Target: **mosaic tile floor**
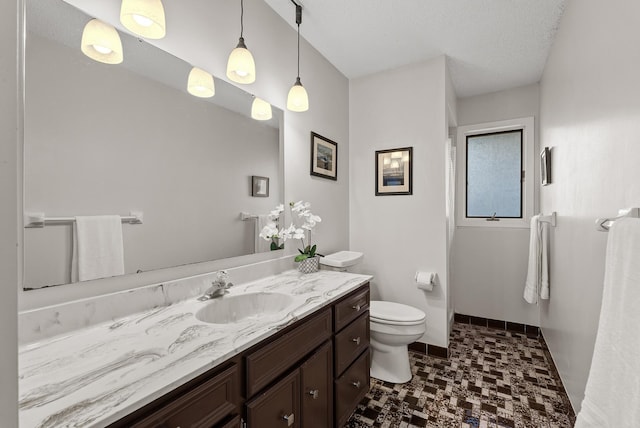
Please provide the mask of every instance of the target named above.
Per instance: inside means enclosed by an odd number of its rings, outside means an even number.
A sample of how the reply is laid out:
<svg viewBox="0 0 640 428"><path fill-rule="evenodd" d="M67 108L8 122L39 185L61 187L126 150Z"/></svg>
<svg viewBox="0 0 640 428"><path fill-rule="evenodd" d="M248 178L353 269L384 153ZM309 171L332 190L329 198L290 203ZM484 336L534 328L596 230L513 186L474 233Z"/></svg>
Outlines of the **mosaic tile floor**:
<svg viewBox="0 0 640 428"><path fill-rule="evenodd" d="M455 323L451 338L449 359L439 359L409 351L414 378L408 383L401 386L372 379L371 389L347 424L349 428L373 427L488 428L557 428L572 427L576 418L544 343L535 337L528 337L524 334L465 324Z"/></svg>

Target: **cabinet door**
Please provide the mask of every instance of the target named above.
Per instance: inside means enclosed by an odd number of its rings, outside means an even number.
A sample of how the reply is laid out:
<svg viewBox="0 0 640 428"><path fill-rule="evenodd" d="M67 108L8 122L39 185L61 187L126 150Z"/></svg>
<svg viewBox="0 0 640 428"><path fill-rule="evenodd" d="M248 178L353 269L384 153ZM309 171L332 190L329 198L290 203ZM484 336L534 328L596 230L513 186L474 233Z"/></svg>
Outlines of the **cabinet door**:
<svg viewBox="0 0 640 428"><path fill-rule="evenodd" d="M335 382L336 412L336 427L343 427L359 403L364 397L369 390L370 385L369 368L369 350L367 349Z"/></svg>
<svg viewBox="0 0 640 428"><path fill-rule="evenodd" d="M331 426L333 421L333 408L332 353L332 342L328 342L321 347L306 361L300 367L301 376L302 428L327 428Z"/></svg>
<svg viewBox="0 0 640 428"><path fill-rule="evenodd" d="M258 349L250 352L246 358L246 369L247 395L252 396L257 393L287 371L314 349L331 337L332 333L331 322L332 314L329 307L303 321L292 330Z"/></svg>
<svg viewBox="0 0 640 428"><path fill-rule="evenodd" d="M292 427L296 428L300 427L300 371L297 369L280 381L246 404L247 424L247 428L285 428Z"/></svg>
<svg viewBox="0 0 640 428"><path fill-rule="evenodd" d="M239 374L237 366L234 364L209 380L176 398L139 422L125 425L130 428L183 427L210 427L232 418L234 414L238 415L238 396Z"/></svg>

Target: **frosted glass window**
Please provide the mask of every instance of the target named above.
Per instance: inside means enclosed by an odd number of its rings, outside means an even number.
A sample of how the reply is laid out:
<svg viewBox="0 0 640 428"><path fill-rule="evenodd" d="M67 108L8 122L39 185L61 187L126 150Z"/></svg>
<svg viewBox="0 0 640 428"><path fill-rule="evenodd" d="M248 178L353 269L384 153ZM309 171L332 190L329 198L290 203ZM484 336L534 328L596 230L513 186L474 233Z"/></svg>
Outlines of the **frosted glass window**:
<svg viewBox="0 0 640 428"><path fill-rule="evenodd" d="M495 214L495 218L522 218L522 130L467 136L466 151L467 156L466 167L466 217L483 218L489 218Z"/></svg>

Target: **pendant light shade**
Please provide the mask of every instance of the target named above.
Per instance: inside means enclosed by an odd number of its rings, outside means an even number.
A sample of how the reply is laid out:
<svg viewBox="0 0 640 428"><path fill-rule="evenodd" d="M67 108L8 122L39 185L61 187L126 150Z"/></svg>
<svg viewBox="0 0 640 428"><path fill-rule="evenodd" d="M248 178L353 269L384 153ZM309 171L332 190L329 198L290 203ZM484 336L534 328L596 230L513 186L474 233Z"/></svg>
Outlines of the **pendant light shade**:
<svg viewBox="0 0 640 428"><path fill-rule="evenodd" d="M270 120L272 117L272 109L270 104L260 98L257 97L253 100L251 112L251 117L256 120Z"/></svg>
<svg viewBox="0 0 640 428"><path fill-rule="evenodd" d="M120 17L121 23L129 30L135 34L148 39L162 39L166 34L166 26L164 9L161 0L122 0L121 6Z"/></svg>
<svg viewBox="0 0 640 428"><path fill-rule="evenodd" d="M97 19L93 19L88 22L84 28L81 41L81 51L90 58L96 61L108 64L120 64L123 60L123 50L120 36L113 26L107 24Z"/></svg>
<svg viewBox="0 0 640 428"><path fill-rule="evenodd" d="M215 89L213 77L211 74L197 67L193 67L189 74L187 88L189 93L197 97L204 98L209 98L215 96Z"/></svg>
<svg viewBox="0 0 640 428"><path fill-rule="evenodd" d="M309 110L309 104L308 95L306 89L302 85L299 77L297 77L296 81L289 91L287 101L287 109L291 111L298 112L303 112Z"/></svg>
<svg viewBox="0 0 640 428"><path fill-rule="evenodd" d="M294 84L289 91L287 99L287 109L296 112L303 112L309 110L309 103L307 91L303 86L300 79L300 25L302 21L302 7L294 2L296 9L297 39L297 69L298 73Z"/></svg>
<svg viewBox="0 0 640 428"><path fill-rule="evenodd" d="M232 81L243 84L250 84L254 82L256 78L256 73L255 62L251 53L247 48L243 36L243 15L244 13L243 0L241 0L241 15L240 17L241 29L239 41L236 47L231 53L228 60L227 67L226 76Z"/></svg>
<svg viewBox="0 0 640 428"><path fill-rule="evenodd" d="M256 77L255 63L252 55L244 43L244 38L240 37L238 45L231 53L228 60L226 76L232 81L243 84L250 84L254 82Z"/></svg>

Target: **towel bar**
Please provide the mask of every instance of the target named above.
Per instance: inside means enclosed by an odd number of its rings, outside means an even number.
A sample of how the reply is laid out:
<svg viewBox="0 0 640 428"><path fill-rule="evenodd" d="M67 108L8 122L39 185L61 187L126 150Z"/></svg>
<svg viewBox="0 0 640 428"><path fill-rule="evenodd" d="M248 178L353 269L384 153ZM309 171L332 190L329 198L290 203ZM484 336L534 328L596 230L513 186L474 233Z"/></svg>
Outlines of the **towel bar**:
<svg viewBox="0 0 640 428"><path fill-rule="evenodd" d="M242 221L246 221L252 219L257 219L258 217L257 215L253 215L246 212L241 212L240 214L240 218Z"/></svg>
<svg viewBox="0 0 640 428"><path fill-rule="evenodd" d="M48 225L75 223L75 217L46 217L45 213L39 212L24 213L24 228L42 228ZM143 224L143 212L139 211L131 211L129 216L121 216L122 223L137 224Z"/></svg>
<svg viewBox="0 0 640 428"><path fill-rule="evenodd" d="M636 207L624 209L619 210L617 217L611 218L598 218L596 221L596 230L601 231L608 232L613 222L619 219L627 217L636 218L640 218L640 208Z"/></svg>
<svg viewBox="0 0 640 428"><path fill-rule="evenodd" d="M539 217L539 221L542 222L548 223L553 227L557 226L556 225L556 213L555 211L548 215L540 215Z"/></svg>

